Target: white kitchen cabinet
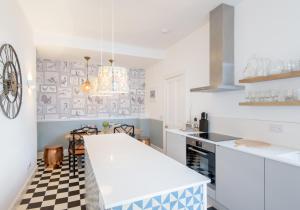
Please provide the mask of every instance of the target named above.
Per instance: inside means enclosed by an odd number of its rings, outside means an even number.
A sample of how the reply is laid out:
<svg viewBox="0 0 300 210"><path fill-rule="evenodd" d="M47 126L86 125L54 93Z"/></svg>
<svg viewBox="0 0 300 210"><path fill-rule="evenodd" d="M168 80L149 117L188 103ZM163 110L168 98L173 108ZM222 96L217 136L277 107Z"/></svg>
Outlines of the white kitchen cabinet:
<svg viewBox="0 0 300 210"><path fill-rule="evenodd" d="M266 159L265 170L265 206L266 206L265 210L300 209L300 168L298 167L271 160Z"/></svg>
<svg viewBox="0 0 300 210"><path fill-rule="evenodd" d="M264 158L259 157L248 154L230 149L219 146L217 146L216 153L216 200L230 210L264 210Z"/></svg>
<svg viewBox="0 0 300 210"><path fill-rule="evenodd" d="M183 164L186 165L186 137L181 135L166 131L166 154L170 157Z"/></svg>

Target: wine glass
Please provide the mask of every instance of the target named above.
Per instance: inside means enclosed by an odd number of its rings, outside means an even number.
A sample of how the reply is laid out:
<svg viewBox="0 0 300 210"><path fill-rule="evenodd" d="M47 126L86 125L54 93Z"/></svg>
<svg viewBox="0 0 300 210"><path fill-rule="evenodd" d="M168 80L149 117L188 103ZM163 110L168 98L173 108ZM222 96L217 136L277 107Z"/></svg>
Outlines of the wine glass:
<svg viewBox="0 0 300 210"><path fill-rule="evenodd" d="M257 75L258 63L258 59L256 55L253 55L248 61L248 62L244 70L243 75L244 73L243 77L245 78L249 78L254 77Z"/></svg>

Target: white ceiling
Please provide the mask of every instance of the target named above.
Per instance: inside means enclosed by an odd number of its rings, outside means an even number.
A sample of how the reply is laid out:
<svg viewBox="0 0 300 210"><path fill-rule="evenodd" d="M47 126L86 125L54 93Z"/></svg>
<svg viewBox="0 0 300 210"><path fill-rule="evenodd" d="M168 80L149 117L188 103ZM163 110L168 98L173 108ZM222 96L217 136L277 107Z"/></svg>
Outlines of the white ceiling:
<svg viewBox="0 0 300 210"><path fill-rule="evenodd" d="M116 57L119 64L125 66L132 68L145 68L161 59L163 60L166 49L198 28L203 24L207 22L209 11L222 3L227 3L233 5L237 4L242 0L131 0L114 0L115 6L115 46ZM38 56L57 59L70 59L81 58L86 55L99 59L100 37L100 1L102 3L104 36L104 45L103 50L107 53L105 59L109 57L108 54L111 50L111 4L112 0L18 0L26 16L34 31ZM167 33L162 33L162 30L167 30Z"/></svg>
<svg viewBox="0 0 300 210"><path fill-rule="evenodd" d="M164 49L168 47L193 31L206 21L209 11L221 3L224 2L231 4L236 4L242 0L143 0L114 0L115 4L115 38L117 42L142 47ZM100 38L100 1L101 1L103 6L104 39L109 41L111 29L111 0L24 0L19 0L35 32L50 34L61 34L69 36L73 36L96 39ZM167 34L160 33L163 28L170 30Z"/></svg>

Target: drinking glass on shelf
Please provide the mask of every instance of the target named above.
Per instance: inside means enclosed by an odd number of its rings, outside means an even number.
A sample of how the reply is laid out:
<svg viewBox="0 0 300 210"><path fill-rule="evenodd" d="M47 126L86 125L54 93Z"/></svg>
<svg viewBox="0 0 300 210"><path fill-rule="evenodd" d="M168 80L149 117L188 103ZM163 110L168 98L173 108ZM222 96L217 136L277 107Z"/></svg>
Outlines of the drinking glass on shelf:
<svg viewBox="0 0 300 210"><path fill-rule="evenodd" d="M255 91L251 91L250 94L250 100L251 102L255 102L256 100L256 96Z"/></svg>
<svg viewBox="0 0 300 210"><path fill-rule="evenodd" d="M255 101L257 102L261 102L262 100L262 92L260 91L255 91Z"/></svg>
<svg viewBox="0 0 300 210"><path fill-rule="evenodd" d="M300 89L295 89L294 92L294 96L296 101L300 101Z"/></svg>
<svg viewBox="0 0 300 210"><path fill-rule="evenodd" d="M264 74L264 62L263 58L258 58L257 61L258 59L257 72L257 76L263 76Z"/></svg>
<svg viewBox="0 0 300 210"><path fill-rule="evenodd" d="M243 73L244 74L243 77L245 78L249 78L257 76L258 64L259 58L255 55L253 55L248 61Z"/></svg>
<svg viewBox="0 0 300 210"><path fill-rule="evenodd" d="M287 89L283 91L284 99L284 101L293 101L294 96L293 91L293 89Z"/></svg>
<svg viewBox="0 0 300 210"><path fill-rule="evenodd" d="M291 65L290 63L291 67L291 71L298 71L299 69L299 65L298 60L292 60L290 61Z"/></svg>
<svg viewBox="0 0 300 210"><path fill-rule="evenodd" d="M299 58L296 62L296 71L300 71L300 60Z"/></svg>
<svg viewBox="0 0 300 210"><path fill-rule="evenodd" d="M272 90L271 93L271 98L273 102L277 102L279 100L279 96L280 92L279 90Z"/></svg>
<svg viewBox="0 0 300 210"><path fill-rule="evenodd" d="M265 94L265 99L263 99L267 102L271 102L272 100L272 91L270 90L266 90L264 96Z"/></svg>
<svg viewBox="0 0 300 210"><path fill-rule="evenodd" d="M257 76L265 76L269 75L271 63L271 60L268 58L257 58L258 63L257 68Z"/></svg>
<svg viewBox="0 0 300 210"><path fill-rule="evenodd" d="M285 101L284 90L279 90L278 97L278 101L280 102L284 102Z"/></svg>
<svg viewBox="0 0 300 210"><path fill-rule="evenodd" d="M257 91L253 91L252 94L252 98L253 102L257 102L258 100L258 98Z"/></svg>
<svg viewBox="0 0 300 210"><path fill-rule="evenodd" d="M267 58L263 58L262 60L263 64L263 76L268 76L270 74L271 64L271 59Z"/></svg>
<svg viewBox="0 0 300 210"><path fill-rule="evenodd" d="M247 102L251 102L251 92L250 91L246 91L246 95L245 98Z"/></svg>
<svg viewBox="0 0 300 210"><path fill-rule="evenodd" d="M283 72L286 73L291 72L293 69L293 65L294 67L293 61L285 61L284 64Z"/></svg>
<svg viewBox="0 0 300 210"><path fill-rule="evenodd" d="M284 66L283 61L281 60L276 60L272 62L270 70L270 74L278 74L282 73Z"/></svg>

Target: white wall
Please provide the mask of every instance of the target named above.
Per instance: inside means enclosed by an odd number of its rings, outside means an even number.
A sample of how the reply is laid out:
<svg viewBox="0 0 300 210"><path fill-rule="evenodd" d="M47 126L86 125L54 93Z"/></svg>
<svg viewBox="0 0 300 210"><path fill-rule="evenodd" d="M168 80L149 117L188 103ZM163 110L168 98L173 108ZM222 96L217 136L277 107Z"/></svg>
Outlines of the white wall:
<svg viewBox="0 0 300 210"><path fill-rule="evenodd" d="M23 83L23 101L20 113L16 119L12 120L7 119L0 110L1 142L1 147L0 158L1 162L0 183L0 209L9 209L20 190L23 186L28 176L34 167L36 159L36 103L35 95L34 91L30 94L27 87L26 82L27 75L30 71L35 79L35 49L33 43L33 38L30 27L25 20L25 18L16 0L1 0L0 15L1 13L0 23L1 27L0 34L0 44L9 43L13 45L19 57L20 64L22 69Z"/></svg>
<svg viewBox="0 0 300 210"><path fill-rule="evenodd" d="M146 70L146 91L147 95L146 100L146 112L150 118L163 120L164 114L163 116L164 108L164 79L170 76L182 73L184 73L186 78L186 94L190 95L189 89L192 87L196 87L200 84L208 84L209 72L208 73L209 61L209 45L208 41L209 37L209 25L206 24L194 32L190 35L167 50L166 59ZM149 89L157 89L157 97L155 102L149 100ZM186 112L187 117L189 114L189 99L186 104L187 109Z"/></svg>
<svg viewBox="0 0 300 210"><path fill-rule="evenodd" d="M162 90L164 76L176 71L186 72L187 78L187 91L188 97L186 115L188 120L189 114L189 108L191 107L193 115L198 115L203 111L208 112L211 117L211 126L212 130L245 137L260 139L278 144L300 148L300 135L296 131L300 129L300 107L241 107L237 104L244 99L245 91L228 92L218 93L189 93L189 89L196 86L203 86L207 84L209 78L208 74L209 64L209 32L207 24L196 31L186 38L182 40L169 49L165 60L148 69L146 75L146 88L149 92L149 87L158 86ZM236 81L241 78L243 69L246 65L249 58L254 54L274 59L278 58L287 60L290 59L300 59L300 28L297 26L300 18L300 14L298 10L300 7L300 1L294 0L243 0L235 9L236 14L235 19L236 23L235 28L235 53ZM286 80L267 82L246 87L249 88L263 88L267 89L276 88L300 88L299 83L300 79L290 79ZM159 96L156 102L150 102L147 96L146 105L147 113L154 118L159 119L163 119L163 92L159 91ZM274 124L282 126L283 132L279 133L270 132L270 126Z"/></svg>

